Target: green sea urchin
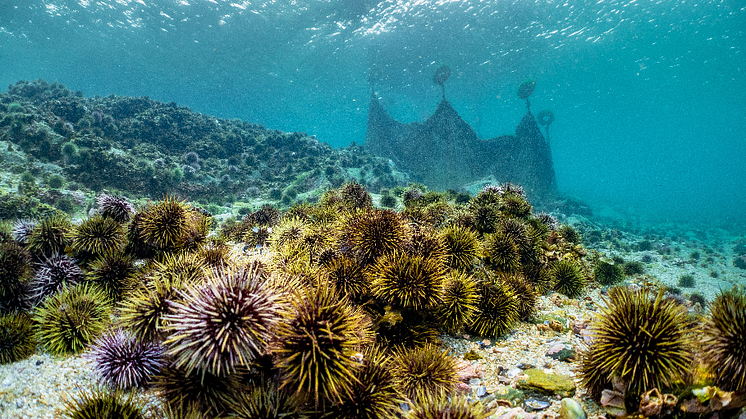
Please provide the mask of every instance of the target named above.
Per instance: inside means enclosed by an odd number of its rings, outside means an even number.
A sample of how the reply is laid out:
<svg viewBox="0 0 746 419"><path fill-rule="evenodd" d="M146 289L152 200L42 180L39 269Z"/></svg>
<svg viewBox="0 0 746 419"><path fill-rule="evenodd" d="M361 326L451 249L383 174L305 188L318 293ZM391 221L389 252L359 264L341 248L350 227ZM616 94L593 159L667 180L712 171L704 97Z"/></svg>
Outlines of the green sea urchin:
<svg viewBox="0 0 746 419"><path fill-rule="evenodd" d="M26 313L13 313L0 316L0 365L16 362L29 357L36 349L36 343L32 328L32 320Z"/></svg>
<svg viewBox="0 0 746 419"><path fill-rule="evenodd" d="M614 285L625 279L625 272L622 265L621 265L600 260L594 265L594 278L600 285L607 286Z"/></svg>
<svg viewBox="0 0 746 419"><path fill-rule="evenodd" d="M369 324L364 316L345 302L339 300L333 288L322 285L314 289L300 290L283 314L285 321L280 322L277 329L278 347L273 351L277 358L277 364L283 372L283 386L306 394L317 407L325 400L339 402L345 394L349 396L356 381L355 373L360 367L359 363L350 358L368 338Z"/></svg>
<svg viewBox="0 0 746 419"><path fill-rule="evenodd" d="M577 263L570 260L561 260L556 262L552 266L552 274L554 286L554 290L570 298L575 298L581 296L584 291L586 284L586 279Z"/></svg>
<svg viewBox="0 0 746 419"><path fill-rule="evenodd" d="M79 353L103 331L108 323L111 310L111 306L104 292L98 287L88 284L81 284L73 287L65 287L59 292L46 298L41 306L36 308L34 315L35 330L36 338L47 351L56 355Z"/></svg>
<svg viewBox="0 0 746 419"><path fill-rule="evenodd" d="M279 389L277 383L273 380L258 380L246 391L238 392L233 394L227 401L228 405L232 411L229 417L236 419L301 419L307 417L301 413L301 402L289 389Z"/></svg>
<svg viewBox="0 0 746 419"><path fill-rule="evenodd" d="M130 293L129 297L122 301L120 305L120 322L123 327L134 333L137 338L143 341L152 341L163 336L164 317L169 311L168 301L176 298L178 290L184 287L184 281L167 276L154 278L149 286L137 288Z"/></svg>
<svg viewBox="0 0 746 419"><path fill-rule="evenodd" d="M517 298L518 304L518 315L520 320L526 320L532 317L536 311L537 301L538 297L534 287L526 278L519 274L514 274L510 275L501 275L500 280L512 289Z"/></svg>
<svg viewBox="0 0 746 419"><path fill-rule="evenodd" d="M593 338L590 358L601 373L601 377L594 377L585 370L584 382L591 383L618 377L627 385L627 394L633 397L653 388L664 389L673 385L691 365L692 357L691 337L689 333L690 322L685 308L672 300L664 299L661 291L653 298L646 289L633 291L625 287L615 287L610 289L606 303L601 309L600 318L590 326Z"/></svg>
<svg viewBox="0 0 746 419"><path fill-rule="evenodd" d="M149 206L142 211L142 217L139 221L140 234L142 239L147 243L160 250L176 250L183 242L187 227L189 207L183 202L174 197L165 197L164 199Z"/></svg>
<svg viewBox="0 0 746 419"><path fill-rule="evenodd" d="M3 309L2 311L11 311L14 309L18 309L17 305L26 299L27 286L32 276L32 272L30 264L30 255L24 247L14 242L6 242L0 244L0 305Z"/></svg>
<svg viewBox="0 0 746 419"><path fill-rule="evenodd" d="M478 283L471 276L459 271L452 271L446 278L442 300L444 301L438 307L437 311L439 319L444 329L451 332L455 332L470 323L476 311L479 298L478 287Z"/></svg>
<svg viewBox="0 0 746 419"><path fill-rule="evenodd" d="M345 184L340 188L339 192L344 206L352 210L368 208L372 208L372 198L363 185L353 181Z"/></svg>
<svg viewBox="0 0 746 419"><path fill-rule="evenodd" d="M368 210L354 216L350 222L349 240L353 252L362 264L366 265L374 262L376 258L386 253L399 250L408 238L409 228L401 215L391 210Z"/></svg>
<svg viewBox="0 0 746 419"><path fill-rule="evenodd" d="M113 219L100 216L93 216L85 220L73 229L72 238L73 239L72 246L74 250L86 256L91 256L100 255L109 252L115 252L124 246L125 238L125 229L121 224Z"/></svg>
<svg viewBox="0 0 746 419"><path fill-rule="evenodd" d="M325 416L334 419L394 419L399 408L398 404L399 400L398 381L396 377L391 374L392 358L381 349L373 346L362 353L357 354L360 358L361 368L357 370L355 374L357 381L352 384L350 395L344 395L341 402L333 404L328 410Z"/></svg>
<svg viewBox="0 0 746 419"><path fill-rule="evenodd" d="M186 413L195 410L200 412L199 418L213 418L225 413L232 398L232 394L245 392L245 387L241 382L238 374L233 374L223 377L216 376L212 374L194 371L190 374L179 368L169 365L156 375L153 381L153 387L170 411Z"/></svg>
<svg viewBox="0 0 746 419"><path fill-rule="evenodd" d="M476 233L469 228L456 225L452 225L445 228L439 232L443 238L445 245L448 264L452 269L457 269L467 271L471 269L476 258L479 252L479 241Z"/></svg>
<svg viewBox="0 0 746 419"><path fill-rule="evenodd" d="M57 254L62 254L71 242L72 225L67 217L59 215L55 215L47 218L35 225L29 234L26 240L28 250L39 259Z"/></svg>
<svg viewBox="0 0 746 419"><path fill-rule="evenodd" d="M532 284L537 293L537 294L544 295L550 292L554 287L552 271L543 264L529 264L522 267L522 271L524 278Z"/></svg>
<svg viewBox="0 0 746 419"><path fill-rule="evenodd" d="M442 349L432 344L426 344L422 346L408 349L400 349L395 351L394 362L394 373L400 381L400 391L413 402L420 402L433 397L445 397L455 390L455 386L458 381L456 371L455 360Z"/></svg>
<svg viewBox="0 0 746 419"><path fill-rule="evenodd" d="M462 395L458 397L438 397L428 398L415 404L410 413L406 415L406 419L484 419L490 416L490 412L478 401L471 401Z"/></svg>
<svg viewBox="0 0 746 419"><path fill-rule="evenodd" d="M131 256L125 254L121 252L107 252L101 255L91 262L85 275L86 280L96 284L104 290L110 300L115 302L120 301L125 292L132 288L135 282L134 277L137 271L134 260Z"/></svg>
<svg viewBox="0 0 746 419"><path fill-rule="evenodd" d="M347 296L351 300L355 300L370 292L368 280L363 274L363 270L356 260L343 255L333 259L322 265L328 273L329 280L333 283L342 296Z"/></svg>
<svg viewBox="0 0 746 419"><path fill-rule="evenodd" d="M501 232L494 233L485 235L485 239L483 245L483 252L485 261L490 268L498 272L511 273L516 272L520 267L520 256L519 249L514 240L506 234Z"/></svg>
<svg viewBox="0 0 746 419"><path fill-rule="evenodd" d="M519 316L519 302L514 292L511 288L499 281L496 282L484 281L479 284L478 290L480 296L475 314L470 326L470 329L481 336L490 337L498 337L503 335L512 329Z"/></svg>
<svg viewBox="0 0 746 419"><path fill-rule="evenodd" d="M746 294L743 290L735 287L728 291L721 292L710 305L710 315L706 320L704 326L704 336L702 340L704 360L715 374L715 382L717 386L726 391L738 391L746 389Z"/></svg>
<svg viewBox="0 0 746 419"><path fill-rule="evenodd" d="M76 397L71 398L66 404L65 417L71 419L101 419L105 418L138 419L144 419L143 407L134 398L133 394L128 395L102 387L103 388L96 388L90 391L83 391Z"/></svg>
<svg viewBox="0 0 746 419"><path fill-rule="evenodd" d="M418 310L434 306L440 303L443 283L445 276L445 271L442 265L438 261L417 256L411 256L405 253L394 252L383 255L367 272L371 280L371 288L375 296L388 304L403 308Z"/></svg>

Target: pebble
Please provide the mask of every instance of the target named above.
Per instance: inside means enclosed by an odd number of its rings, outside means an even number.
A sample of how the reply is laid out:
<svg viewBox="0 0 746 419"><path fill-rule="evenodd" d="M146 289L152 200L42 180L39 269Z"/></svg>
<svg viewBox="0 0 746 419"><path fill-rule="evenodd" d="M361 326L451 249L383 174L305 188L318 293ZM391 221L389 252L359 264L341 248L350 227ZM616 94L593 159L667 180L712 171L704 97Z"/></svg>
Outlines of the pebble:
<svg viewBox="0 0 746 419"><path fill-rule="evenodd" d="M481 383L481 379L477 378L473 378L469 380L469 384L472 386L479 386Z"/></svg>
<svg viewBox="0 0 746 419"><path fill-rule="evenodd" d="M467 394L471 392L472 388L467 384L463 382L458 382L456 385L456 390L457 392Z"/></svg>
<svg viewBox="0 0 746 419"><path fill-rule="evenodd" d="M549 402L543 400L537 399L532 399L534 398L530 399L526 399L524 403L526 407L527 408L531 410L537 411L545 409L551 405Z"/></svg>
<svg viewBox="0 0 746 419"><path fill-rule="evenodd" d="M519 368L515 368L511 369L506 372L506 376L511 379L516 377L517 376L522 373L522 370Z"/></svg>
<svg viewBox="0 0 746 419"><path fill-rule="evenodd" d="M457 376L460 381L467 382L472 379L477 378L481 376L479 369L480 365L478 364L472 364L467 361L458 361L456 364Z"/></svg>
<svg viewBox="0 0 746 419"><path fill-rule="evenodd" d="M487 393L486 387L484 386L479 386L476 393L478 397L482 397L486 395Z"/></svg>
<svg viewBox="0 0 746 419"><path fill-rule="evenodd" d="M573 399L569 398L565 398L561 400L561 407L559 413L559 419L586 419L587 415L582 407L578 402Z"/></svg>
<svg viewBox="0 0 746 419"><path fill-rule="evenodd" d="M559 361L569 362L570 360L574 359L576 353L572 345L561 342L557 342L550 348L546 354L548 356Z"/></svg>

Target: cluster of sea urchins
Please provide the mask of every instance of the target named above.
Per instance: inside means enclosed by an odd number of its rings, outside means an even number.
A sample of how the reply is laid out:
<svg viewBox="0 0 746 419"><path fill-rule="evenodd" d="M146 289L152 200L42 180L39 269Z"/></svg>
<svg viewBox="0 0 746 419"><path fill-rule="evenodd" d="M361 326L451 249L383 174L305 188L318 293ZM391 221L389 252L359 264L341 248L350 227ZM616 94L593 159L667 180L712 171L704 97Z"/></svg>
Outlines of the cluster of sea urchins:
<svg viewBox="0 0 746 419"><path fill-rule="evenodd" d="M18 225L14 245L0 248L5 259L13 262L2 276L2 300L36 303L33 333L7 336L18 345L3 358L11 361L26 355L31 338L53 353L76 353L87 349L103 388L81 394L69 409L130 409L134 404L124 393L138 387L151 387L162 399L165 411L178 415L254 417L255 413L289 417L300 412L316 412L336 417L397 417L402 402L412 403L416 412L457 411L467 415L471 406L460 402L449 408L442 404L456 390L455 360L436 344L438 333L466 331L490 337L507 334L519 319L531 317L537 294L555 289L570 296L580 295L589 275L582 247L565 239L552 216L535 215L519 186L508 184L491 186L467 202L454 196L413 188L404 191L405 210L377 209L363 185L349 184L326 193L317 205L297 205L283 214L267 205L237 221L227 223L210 238L211 216L171 196L136 209L122 198L106 195L97 199L98 212L76 226L61 217ZM21 325L22 319L8 318L6 322Z"/></svg>
<svg viewBox="0 0 746 419"><path fill-rule="evenodd" d="M746 295L740 287L722 291L710 305L708 314L698 319L689 316L687 309L677 299L665 297L663 289L653 293L647 288L635 289L624 286L610 288L598 319L590 324L590 345L583 351L579 370L582 383L592 398L610 401L609 395L620 398L623 404L614 406L630 412L636 411L653 392L683 394L689 397L678 401L680 405L668 406L669 413L696 409L699 402L692 394L703 392L723 394L717 397L734 398L734 402L711 406L711 410L723 410L726 416L743 407L745 403L741 395L746 388L746 346L743 341L746 330ZM701 323L699 327L693 327L697 320ZM721 392L736 392L729 395ZM601 395L609 393L605 399Z"/></svg>

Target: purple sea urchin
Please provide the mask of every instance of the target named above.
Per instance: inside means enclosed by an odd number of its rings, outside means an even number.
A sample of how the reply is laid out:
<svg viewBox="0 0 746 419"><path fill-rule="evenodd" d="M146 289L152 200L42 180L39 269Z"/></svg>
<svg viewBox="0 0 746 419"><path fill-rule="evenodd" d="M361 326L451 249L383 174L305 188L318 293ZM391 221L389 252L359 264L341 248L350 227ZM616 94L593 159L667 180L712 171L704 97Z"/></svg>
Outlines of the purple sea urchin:
<svg viewBox="0 0 746 419"><path fill-rule="evenodd" d="M135 206L124 198L108 194L101 194L96 199L96 203L98 208L98 212L105 218L111 219L119 223L125 223L130 220L135 211Z"/></svg>
<svg viewBox="0 0 746 419"><path fill-rule="evenodd" d="M38 223L34 220L24 219L18 219L13 225L12 233L14 238L18 243L25 244L29 236Z"/></svg>
<svg viewBox="0 0 746 419"><path fill-rule="evenodd" d="M73 259L65 255L54 255L43 260L37 267L35 276L31 285L31 295L34 302L38 303L45 297L53 294L66 286L72 286L82 282L84 275L82 270Z"/></svg>
<svg viewBox="0 0 746 419"><path fill-rule="evenodd" d="M265 279L260 271L254 267L240 269L222 268L214 269L203 284L189 288L180 294L183 301L170 301L170 313L165 316L166 323L165 332L171 334L164 343L168 348L167 353L174 357L176 366L190 373L195 369L219 376L234 372L237 366L248 366L251 361L265 351L268 343L273 337L273 330L279 320L277 296L265 283Z"/></svg>
<svg viewBox="0 0 746 419"><path fill-rule="evenodd" d="M135 387L141 387L148 383L166 364L163 347L154 343L140 343L132 333L119 329L114 329L103 333L93 344L89 356L94 361L94 369L99 379L111 387L124 390Z"/></svg>

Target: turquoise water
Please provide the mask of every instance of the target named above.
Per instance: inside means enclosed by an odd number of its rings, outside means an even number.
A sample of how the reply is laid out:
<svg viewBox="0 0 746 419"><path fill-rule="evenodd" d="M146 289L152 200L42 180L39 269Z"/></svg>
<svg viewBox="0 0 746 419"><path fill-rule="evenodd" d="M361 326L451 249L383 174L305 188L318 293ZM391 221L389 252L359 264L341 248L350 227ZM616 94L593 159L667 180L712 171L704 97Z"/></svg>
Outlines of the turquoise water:
<svg viewBox="0 0 746 419"><path fill-rule="evenodd" d="M196 111L228 118L235 117L277 129L308 132L336 147L364 142L369 94L368 73L372 66L382 75L375 88L390 113L403 122L423 120L436 108L441 89L430 81L440 64L448 64L454 72L446 84L446 95L463 118L485 139L512 132L526 108L514 93L520 81L532 76L539 83L532 97L533 110L552 109L556 117L550 133L559 189L599 208L609 204L656 220L697 221L719 225L743 225L746 215L746 5L742 0L510 1L289 1L159 0L77 1L1 0L0 5L0 86L38 78L59 82L86 95L137 95L187 106Z"/></svg>

